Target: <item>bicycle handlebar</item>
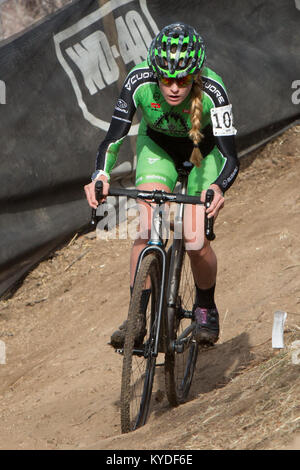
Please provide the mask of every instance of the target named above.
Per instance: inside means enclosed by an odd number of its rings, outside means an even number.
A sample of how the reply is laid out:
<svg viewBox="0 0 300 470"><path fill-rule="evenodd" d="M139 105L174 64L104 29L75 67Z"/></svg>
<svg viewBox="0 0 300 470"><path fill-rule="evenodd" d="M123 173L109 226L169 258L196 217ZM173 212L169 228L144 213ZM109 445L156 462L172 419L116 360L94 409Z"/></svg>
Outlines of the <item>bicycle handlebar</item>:
<svg viewBox="0 0 300 470"><path fill-rule="evenodd" d="M178 193L169 193L159 190L148 191L135 189L115 188L110 188L108 195L111 196L125 196L134 199L139 199L153 202L157 204L162 204L168 202L203 205L207 208L209 207L214 197L214 191L209 188L206 192L206 197L205 202L202 202L198 196L191 196ZM214 240L215 236L213 231L214 217L208 218L205 212L205 235L208 240ZM95 185L95 194L98 202L103 194L103 182L99 179ZM91 223L94 227L97 222L96 209L92 209L92 218Z"/></svg>

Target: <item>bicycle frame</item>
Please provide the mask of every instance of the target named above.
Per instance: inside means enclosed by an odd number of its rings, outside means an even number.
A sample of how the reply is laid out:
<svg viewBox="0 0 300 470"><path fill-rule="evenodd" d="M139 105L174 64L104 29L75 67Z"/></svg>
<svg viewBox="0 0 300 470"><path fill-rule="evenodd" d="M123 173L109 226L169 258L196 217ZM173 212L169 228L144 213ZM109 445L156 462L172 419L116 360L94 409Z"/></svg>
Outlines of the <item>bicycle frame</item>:
<svg viewBox="0 0 300 470"><path fill-rule="evenodd" d="M151 236L145 248L141 252L138 259L135 276L138 271L144 257L150 252L154 251L158 253L161 259L162 271L162 275L159 307L157 317L159 327L153 354L157 358L160 333L161 320L163 313L163 309L165 302L165 298L167 295L167 309L171 308L175 308L177 290L180 280L180 274L182 258L179 263L177 259L177 265L171 269L171 273L176 268L175 276L172 276L173 283L170 284L169 292L167 293L166 279L167 265L167 256L162 239L162 208L164 204L158 204L154 211L152 218L151 232ZM180 237L174 239L173 246L173 250L177 250L177 252L182 253L183 237L182 235L184 207L184 203L180 203L177 208L175 220L175 226L180 232ZM182 187L181 194L185 195L187 191L187 176L184 176L181 181L182 183ZM166 345L168 349L172 345Z"/></svg>
<svg viewBox="0 0 300 470"><path fill-rule="evenodd" d="M162 241L162 208L164 205L162 195L167 193L163 191L145 191L120 189L110 190L110 195L127 195L136 199L140 198L142 193L148 193L146 198L157 204L152 217L151 230L151 236L146 246L141 252L138 259L135 275L135 279L143 259L150 251L158 253L161 259L162 273L159 308L158 311L158 323L160 328L164 305L166 302L167 308L167 315L169 316L170 309L176 309L176 297L180 280L180 276L182 263L183 245L183 225L184 205L186 200L189 199L188 203L195 204L199 204L199 198L196 196L186 196L187 188L188 174L192 167L191 162L184 162L182 167L178 172L180 181L182 185L182 189L180 194L169 194L170 198L167 201L172 202L176 196L178 206L175 221L175 231L180 230L180 236L174 238L170 271L172 275L167 293L166 279L167 265L167 254L165 250L165 245ZM205 235L209 240L213 240L215 236L213 232L213 218L209 219L205 216ZM206 196L205 207L209 207L213 197L213 191L206 191ZM97 181L95 188L97 197L102 194L103 189L103 185L102 181ZM158 347L160 335L160 330L155 342L154 356L158 356ZM93 209L91 225L95 226L97 220L95 208ZM167 349L176 347L173 344L166 345ZM180 256L176 258L177 252ZM189 313L186 317L190 318Z"/></svg>

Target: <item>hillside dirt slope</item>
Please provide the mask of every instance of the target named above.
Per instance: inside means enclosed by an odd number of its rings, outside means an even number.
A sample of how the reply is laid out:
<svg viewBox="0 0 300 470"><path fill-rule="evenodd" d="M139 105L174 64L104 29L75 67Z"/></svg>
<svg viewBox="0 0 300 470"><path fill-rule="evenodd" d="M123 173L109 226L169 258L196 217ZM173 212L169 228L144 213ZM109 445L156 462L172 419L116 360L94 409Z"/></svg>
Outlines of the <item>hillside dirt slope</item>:
<svg viewBox="0 0 300 470"><path fill-rule="evenodd" d="M213 242L219 261L219 270L216 297L220 312L221 336L215 347L203 351L199 356L193 384L188 402L175 409L170 408L164 395L163 368L158 368L154 393L154 406L147 426L124 436L120 432L119 403L122 358L108 345L110 335L126 316L129 297L129 272L130 240L99 240L91 234L78 235L29 273L12 297L0 302L0 339L6 346L6 364L0 364L0 449L266 449L299 448L300 405L299 400L300 379L298 357L290 346L300 339L300 256L299 233L300 194L299 189L300 161L300 126L289 130L260 150L242 159L242 167L237 180L226 196L226 204L215 224L217 239ZM275 310L285 310L288 315L285 325L285 349L273 350L271 342L273 317Z"/></svg>

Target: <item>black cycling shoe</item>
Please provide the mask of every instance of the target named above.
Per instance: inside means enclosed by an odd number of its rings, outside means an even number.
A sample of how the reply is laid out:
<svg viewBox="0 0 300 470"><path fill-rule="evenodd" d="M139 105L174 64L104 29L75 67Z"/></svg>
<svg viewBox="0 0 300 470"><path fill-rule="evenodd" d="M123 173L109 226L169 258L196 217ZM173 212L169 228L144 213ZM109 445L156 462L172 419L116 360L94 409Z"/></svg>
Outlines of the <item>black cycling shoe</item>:
<svg viewBox="0 0 300 470"><path fill-rule="evenodd" d="M128 320L125 320L118 330L117 330L112 334L110 344L112 346L116 349L120 349L124 347L126 329ZM134 345L137 346L141 345L146 334L147 333L144 316L141 315L137 325L137 330L136 332Z"/></svg>
<svg viewBox="0 0 300 470"><path fill-rule="evenodd" d="M193 311L195 323L194 337L197 343L201 345L212 345L218 340L219 336L219 316L218 312L216 308L203 308L196 306Z"/></svg>

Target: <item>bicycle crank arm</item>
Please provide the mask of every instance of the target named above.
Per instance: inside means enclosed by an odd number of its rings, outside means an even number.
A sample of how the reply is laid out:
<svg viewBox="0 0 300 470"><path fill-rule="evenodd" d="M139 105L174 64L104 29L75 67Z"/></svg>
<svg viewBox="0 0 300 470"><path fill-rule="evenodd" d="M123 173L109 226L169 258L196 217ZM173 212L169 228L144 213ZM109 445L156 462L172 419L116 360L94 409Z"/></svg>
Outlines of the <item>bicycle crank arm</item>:
<svg viewBox="0 0 300 470"><path fill-rule="evenodd" d="M194 331L195 325L193 322L190 326L188 326L176 340L172 342L172 349L178 353L183 353L185 349L185 346L189 344L190 341L194 341L191 337L191 333Z"/></svg>
<svg viewBox="0 0 300 470"><path fill-rule="evenodd" d="M191 342L195 342L195 340L190 338L185 338L179 341L177 340L173 342L173 349L175 352L180 354L184 352L186 348L189 344Z"/></svg>
<svg viewBox="0 0 300 470"><path fill-rule="evenodd" d="M191 323L181 334L177 339L176 341L181 342L181 341L189 339L189 335L194 331L195 327L195 323Z"/></svg>

